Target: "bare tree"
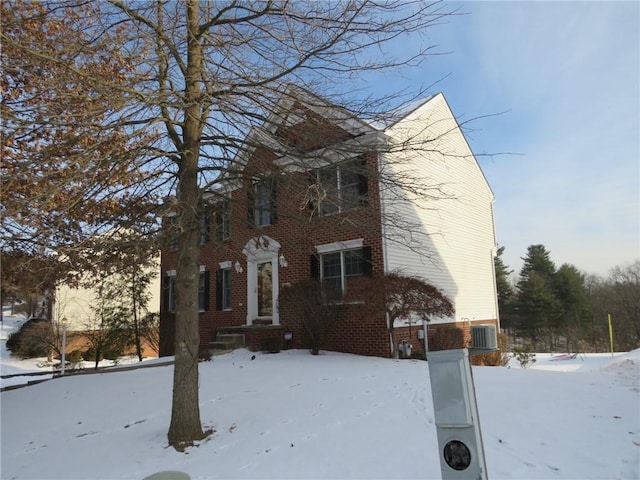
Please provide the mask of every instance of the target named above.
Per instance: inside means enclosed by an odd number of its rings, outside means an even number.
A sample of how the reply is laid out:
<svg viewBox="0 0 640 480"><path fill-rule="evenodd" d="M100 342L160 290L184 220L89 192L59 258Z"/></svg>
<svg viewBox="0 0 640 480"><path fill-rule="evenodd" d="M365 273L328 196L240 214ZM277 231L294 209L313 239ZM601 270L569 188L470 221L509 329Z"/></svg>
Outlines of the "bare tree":
<svg viewBox="0 0 640 480"><path fill-rule="evenodd" d="M149 232L154 225L146 214L159 212L157 198L169 195L174 187L177 194L165 206L175 214L169 234L177 240L179 254L176 279L176 336L172 415L167 439L176 449L204 437L199 414L198 387L198 291L199 219L204 207L203 192L223 182L232 183L242 168L245 154L258 148L259 142L248 134L294 112L294 96L287 112L282 110L282 97L289 82L317 92L360 118L377 118L399 101L424 95L422 85L403 95L377 100L358 91L371 73L419 66L431 51L424 38L427 30L450 14L440 3L397 1L247 1L126 2L119 0L89 3L64 0L38 3L4 2L2 14L8 22L1 35L5 50L2 63L9 66L3 81L7 89L9 120L2 128L14 159L9 174L12 189L29 184L30 168L42 171L59 208L47 210L45 203L35 207L43 215L25 226L22 200L16 195L2 225L10 225L12 236L39 251L57 248L72 265L78 245L86 247L97 232L104 232L109 225L123 225ZM432 185L387 171L380 171L380 178L396 185L403 180L404 200L443 196L441 185ZM308 167L309 157L293 143L282 141L271 149L281 156L289 155ZM386 46L392 41L398 41L413 35L400 54ZM440 149L438 141L417 148L425 152ZM56 160L39 164L29 159L49 156ZM73 215L65 219L60 205L70 206ZM387 149L407 149L408 139ZM38 82L38 72L47 71L46 81ZM331 194L319 188L309 196ZM412 229L395 216L399 228ZM60 137L67 149L55 148ZM91 247L108 247L105 239ZM28 108L38 109L39 114L27 115ZM27 147L41 157L27 156ZM346 147L353 153L357 140ZM44 202L46 189L36 197Z"/></svg>
<svg viewBox="0 0 640 480"><path fill-rule="evenodd" d="M613 268L610 275L610 281L612 297L611 299L611 310L615 311L614 317L618 326L618 333L624 340L620 339L619 344L624 348L636 348L640 343L640 259L626 265Z"/></svg>
<svg viewBox="0 0 640 480"><path fill-rule="evenodd" d="M142 343L148 345L150 349L158 353L160 348L159 325L159 314L155 313L150 313L142 317L140 324L140 337Z"/></svg>
<svg viewBox="0 0 640 480"><path fill-rule="evenodd" d="M300 322L303 326L308 339L312 355L318 355L327 337L336 325L337 319L335 300L340 293L331 285L314 280L308 280L295 283L282 289L279 296L280 311L291 318Z"/></svg>

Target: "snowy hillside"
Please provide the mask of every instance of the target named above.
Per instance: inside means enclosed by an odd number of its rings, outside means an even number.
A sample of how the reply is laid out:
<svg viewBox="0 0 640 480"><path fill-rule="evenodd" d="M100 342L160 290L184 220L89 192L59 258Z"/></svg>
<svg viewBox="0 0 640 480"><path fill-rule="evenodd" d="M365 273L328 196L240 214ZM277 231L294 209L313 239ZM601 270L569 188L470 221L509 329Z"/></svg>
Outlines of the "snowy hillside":
<svg viewBox="0 0 640 480"><path fill-rule="evenodd" d="M411 479L440 478L440 473L427 362L399 361L332 353L314 357L303 351L286 351L268 356L239 350L200 365L201 416L204 426L215 429L214 435L182 454L166 446L166 436L170 415L172 366L162 366L131 371L59 378L1 394L1 479L140 479L160 470L181 470L194 479L262 478ZM560 362L539 356L534 369L473 367L489 475L491 479L627 479L640 478L640 350L626 354L580 358Z"/></svg>

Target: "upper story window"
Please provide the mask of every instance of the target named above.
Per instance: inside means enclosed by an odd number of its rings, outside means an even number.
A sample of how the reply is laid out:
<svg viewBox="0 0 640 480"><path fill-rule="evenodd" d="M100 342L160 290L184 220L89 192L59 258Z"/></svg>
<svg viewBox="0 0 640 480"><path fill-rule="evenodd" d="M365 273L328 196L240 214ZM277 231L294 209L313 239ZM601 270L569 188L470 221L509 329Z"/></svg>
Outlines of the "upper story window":
<svg viewBox="0 0 640 480"><path fill-rule="evenodd" d="M276 220L276 184L274 179L265 177L254 181L248 193L248 219L251 224L258 227L268 225L275 224Z"/></svg>
<svg viewBox="0 0 640 480"><path fill-rule="evenodd" d="M200 230L199 234L201 239L199 240L201 245L210 241L210 211L207 210L201 215L200 220Z"/></svg>
<svg viewBox="0 0 640 480"><path fill-rule="evenodd" d="M316 174L316 181L320 190L318 210L320 215L327 215L357 208L367 203L368 186L366 172L366 163L363 157L359 158L319 169Z"/></svg>
<svg viewBox="0 0 640 480"><path fill-rule="evenodd" d="M178 250L179 246L179 241L178 239L181 229L178 223L178 216L169 216L165 218L165 228L168 235L168 246L169 250L174 251ZM199 217L199 242L201 245L210 241L211 237L210 232L210 211L206 211Z"/></svg>
<svg viewBox="0 0 640 480"><path fill-rule="evenodd" d="M215 208L216 231L215 229L216 240L221 241L228 240L231 236L231 218L230 203L227 199L218 203Z"/></svg>

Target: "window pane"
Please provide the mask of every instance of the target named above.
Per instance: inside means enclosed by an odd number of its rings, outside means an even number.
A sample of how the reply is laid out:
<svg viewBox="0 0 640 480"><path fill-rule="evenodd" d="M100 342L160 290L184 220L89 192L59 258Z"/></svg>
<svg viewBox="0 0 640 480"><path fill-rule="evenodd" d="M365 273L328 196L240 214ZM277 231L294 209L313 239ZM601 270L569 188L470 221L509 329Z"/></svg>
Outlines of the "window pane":
<svg viewBox="0 0 640 480"><path fill-rule="evenodd" d="M341 204L344 209L349 209L359 207L360 185L360 176L357 170L358 164L355 162L350 162L340 167L340 194L342 202Z"/></svg>
<svg viewBox="0 0 640 480"><path fill-rule="evenodd" d="M216 239L220 241L225 240L230 238L230 209L228 201L222 201L217 205L216 210Z"/></svg>
<svg viewBox="0 0 640 480"><path fill-rule="evenodd" d="M222 294L222 309L231 309L231 295L232 291L231 286L231 269L226 269L222 271L223 296Z"/></svg>
<svg viewBox="0 0 640 480"><path fill-rule="evenodd" d="M324 215L337 212L339 211L339 197L337 175L337 167L328 167L320 170L318 176L319 185L323 198L321 198L320 209L320 213Z"/></svg>
<svg viewBox="0 0 640 480"><path fill-rule="evenodd" d="M361 275L364 271L364 266L362 252L361 250L354 250L350 251L344 251L345 263L345 276Z"/></svg>
<svg viewBox="0 0 640 480"><path fill-rule="evenodd" d="M256 216L257 214L256 223L258 226L269 225L271 224L271 218L270 211L266 210L256 210Z"/></svg>
<svg viewBox="0 0 640 480"><path fill-rule="evenodd" d="M342 273L341 252L322 255L322 280L329 288L331 292L338 296L342 293Z"/></svg>
<svg viewBox="0 0 640 480"><path fill-rule="evenodd" d="M200 244L203 244L209 241L210 238L209 233L209 213L207 212L202 215L200 219Z"/></svg>
<svg viewBox="0 0 640 480"><path fill-rule="evenodd" d="M331 254L326 254L322 256L322 279L336 278L334 277L341 278L341 264L340 253L333 253Z"/></svg>
<svg viewBox="0 0 640 480"><path fill-rule="evenodd" d="M271 182L267 180L259 182L255 186L255 203L254 207L255 217L255 224L258 226L267 225L271 224L271 215L272 193Z"/></svg>

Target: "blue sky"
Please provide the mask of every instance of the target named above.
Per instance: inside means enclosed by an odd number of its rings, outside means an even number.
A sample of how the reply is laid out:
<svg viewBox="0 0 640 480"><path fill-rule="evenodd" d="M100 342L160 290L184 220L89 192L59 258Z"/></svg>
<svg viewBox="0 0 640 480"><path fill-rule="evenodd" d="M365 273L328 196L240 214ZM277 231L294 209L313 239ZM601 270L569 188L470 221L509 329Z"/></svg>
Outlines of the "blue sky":
<svg viewBox="0 0 640 480"><path fill-rule="evenodd" d="M449 18L448 22L432 29L428 40L451 54L433 57L414 73L414 80L429 83L449 75L434 87L434 92L442 90L460 122L474 117L508 111L502 115L475 120L465 133L496 196L495 212L498 243L505 246L504 262L518 273L529 244L544 244L558 268L562 263L572 263L584 272L606 275L613 266L626 264L640 257L640 2L467 2L453 4L468 14Z"/></svg>

